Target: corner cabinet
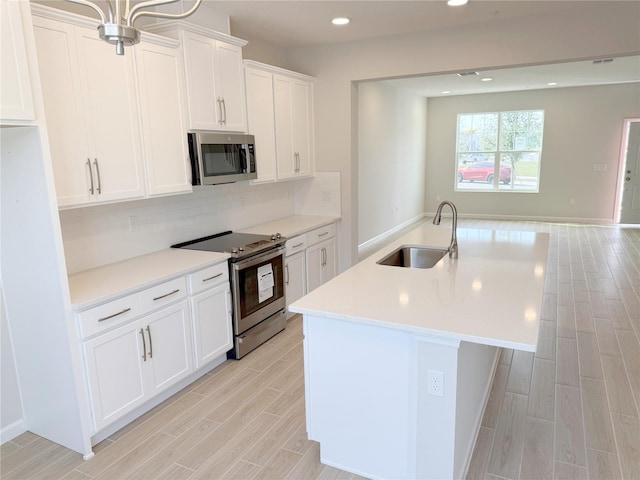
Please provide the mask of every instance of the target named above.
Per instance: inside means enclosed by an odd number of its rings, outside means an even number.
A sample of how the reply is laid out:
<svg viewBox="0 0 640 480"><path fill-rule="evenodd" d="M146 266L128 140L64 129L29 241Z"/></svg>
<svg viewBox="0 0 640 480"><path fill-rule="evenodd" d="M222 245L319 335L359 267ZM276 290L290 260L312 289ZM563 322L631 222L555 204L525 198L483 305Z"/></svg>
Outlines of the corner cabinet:
<svg viewBox="0 0 640 480"><path fill-rule="evenodd" d="M256 140L256 148L260 153L260 160L258 164L258 178L252 183L258 183L312 176L314 173L313 78L305 75L252 61L245 61L245 79L247 91L248 132L254 135Z"/></svg>
<svg viewBox="0 0 640 480"><path fill-rule="evenodd" d="M31 78L26 44L23 25L23 20L29 16L29 3L21 0L0 0L0 62L0 69L2 73L0 91L0 122L4 125L10 125L15 121L35 121L35 113L31 85Z"/></svg>
<svg viewBox="0 0 640 480"><path fill-rule="evenodd" d="M95 20L34 4L32 10L36 45L58 205L64 207L110 202L192 191L187 146L182 57L178 42L143 33L141 44L126 49L123 56L116 55L113 46L98 38Z"/></svg>
<svg viewBox="0 0 640 480"><path fill-rule="evenodd" d="M147 26L147 30L179 40L182 45L185 62L185 71L188 112L188 126L190 130L247 132L246 110L246 102L242 56L242 47L248 42L183 21L166 21Z"/></svg>

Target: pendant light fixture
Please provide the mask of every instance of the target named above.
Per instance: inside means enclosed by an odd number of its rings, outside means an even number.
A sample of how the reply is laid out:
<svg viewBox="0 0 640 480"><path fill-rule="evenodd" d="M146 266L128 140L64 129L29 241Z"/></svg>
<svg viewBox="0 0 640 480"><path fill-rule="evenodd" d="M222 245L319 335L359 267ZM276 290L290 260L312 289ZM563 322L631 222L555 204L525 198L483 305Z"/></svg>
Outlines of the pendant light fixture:
<svg viewBox="0 0 640 480"><path fill-rule="evenodd" d="M130 46L139 43L139 31L134 27L134 23L139 17L144 16L179 19L187 17L196 11L202 0L196 0L192 8L180 14L163 13L154 11L142 11L142 9L176 2L180 0L151 0L143 1L131 7L130 0L105 0L106 12L96 4L88 0L67 0L71 2L90 7L98 13L102 24L98 27L99 37L109 43L116 45L116 55L124 55L124 46Z"/></svg>

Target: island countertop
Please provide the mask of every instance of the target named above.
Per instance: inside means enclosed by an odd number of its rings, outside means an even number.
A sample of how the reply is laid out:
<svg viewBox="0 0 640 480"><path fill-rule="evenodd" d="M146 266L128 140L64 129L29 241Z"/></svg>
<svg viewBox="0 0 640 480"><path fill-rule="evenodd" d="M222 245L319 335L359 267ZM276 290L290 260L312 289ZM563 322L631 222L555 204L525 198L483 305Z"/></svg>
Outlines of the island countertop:
<svg viewBox="0 0 640 480"><path fill-rule="evenodd" d="M457 340L527 351L536 351L549 243L549 235L545 233L458 228L459 259L454 260L446 256L430 269L404 268L375 263L402 245L413 245L446 248L450 243L451 230L448 225L423 224L388 245L343 273L292 304L289 308L293 312L420 333L452 340Z"/></svg>

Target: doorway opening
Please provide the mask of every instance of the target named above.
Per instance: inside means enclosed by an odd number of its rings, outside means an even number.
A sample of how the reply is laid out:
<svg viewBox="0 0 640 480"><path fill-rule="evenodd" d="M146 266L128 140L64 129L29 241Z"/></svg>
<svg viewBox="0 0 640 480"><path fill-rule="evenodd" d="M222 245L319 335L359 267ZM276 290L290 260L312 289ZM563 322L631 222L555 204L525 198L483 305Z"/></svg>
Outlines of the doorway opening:
<svg viewBox="0 0 640 480"><path fill-rule="evenodd" d="M619 176L618 182L616 207L617 211L615 217L616 223L623 224L640 224L640 118L633 118L624 120L623 132L620 151Z"/></svg>

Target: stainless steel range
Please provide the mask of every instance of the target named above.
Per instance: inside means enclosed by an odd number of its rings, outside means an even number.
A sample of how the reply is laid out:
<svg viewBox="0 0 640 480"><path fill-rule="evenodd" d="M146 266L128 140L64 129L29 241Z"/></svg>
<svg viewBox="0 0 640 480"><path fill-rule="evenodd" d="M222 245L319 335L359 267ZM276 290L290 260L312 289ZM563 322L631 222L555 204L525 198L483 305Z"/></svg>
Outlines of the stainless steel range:
<svg viewBox="0 0 640 480"><path fill-rule="evenodd" d="M284 256L286 239L279 234L270 235L243 234L227 231L221 233L174 245L171 247L226 253L230 253L229 266L233 306L234 347L228 354L229 358L239 359L282 330L286 327L284 275Z"/></svg>

